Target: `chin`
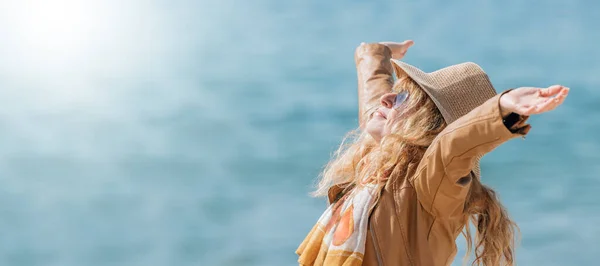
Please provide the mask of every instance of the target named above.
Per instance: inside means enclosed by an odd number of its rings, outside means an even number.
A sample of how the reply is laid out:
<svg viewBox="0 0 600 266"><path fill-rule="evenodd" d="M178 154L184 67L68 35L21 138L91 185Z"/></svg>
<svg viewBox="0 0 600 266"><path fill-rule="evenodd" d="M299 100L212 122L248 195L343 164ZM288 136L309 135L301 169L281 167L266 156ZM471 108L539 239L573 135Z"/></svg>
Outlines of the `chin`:
<svg viewBox="0 0 600 266"><path fill-rule="evenodd" d="M383 129L385 126L385 120L379 119L376 117L372 117L365 125L365 129L369 134L374 135L379 135L382 133Z"/></svg>
<svg viewBox="0 0 600 266"><path fill-rule="evenodd" d="M371 137L377 141L379 141L381 138L382 134L382 130L379 128L375 128L369 127L369 125L368 124L365 131L371 136Z"/></svg>

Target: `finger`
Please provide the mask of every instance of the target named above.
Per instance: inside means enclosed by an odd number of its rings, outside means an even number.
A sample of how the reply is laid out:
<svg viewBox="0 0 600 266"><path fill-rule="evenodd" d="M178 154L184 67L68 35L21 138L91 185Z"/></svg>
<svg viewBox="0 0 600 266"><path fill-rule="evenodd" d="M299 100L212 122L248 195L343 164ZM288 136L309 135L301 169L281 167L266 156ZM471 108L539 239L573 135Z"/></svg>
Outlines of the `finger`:
<svg viewBox="0 0 600 266"><path fill-rule="evenodd" d="M568 87L567 90L563 90L563 92L561 92L558 96L553 99L555 101L559 104L557 105L561 105L564 101L568 95L568 89L569 91Z"/></svg>
<svg viewBox="0 0 600 266"><path fill-rule="evenodd" d="M415 43L411 40L408 40L401 43L401 45L402 49L401 47L401 53L404 54L408 51L407 50Z"/></svg>
<svg viewBox="0 0 600 266"><path fill-rule="evenodd" d="M558 98L563 98L567 96L569 91L569 88L567 87L562 87L559 92L552 96L547 97L539 96L535 98L533 105L539 105L547 102L548 101L553 101L551 100L558 101L557 97Z"/></svg>
<svg viewBox="0 0 600 266"><path fill-rule="evenodd" d="M566 97L566 95L561 95L552 99L549 99L545 102L541 104L536 106L536 113L541 113L550 111L554 109L563 103Z"/></svg>
<svg viewBox="0 0 600 266"><path fill-rule="evenodd" d="M556 97L540 98L536 102L535 104L529 105L521 105L520 107L516 108L518 112L523 115L527 115L538 114L550 111L554 109L563 103L567 96L570 89L567 87L563 87Z"/></svg>
<svg viewBox="0 0 600 266"><path fill-rule="evenodd" d="M564 86L558 85L554 85L547 88L540 89L539 91L539 95L543 97L549 97L557 94L563 90Z"/></svg>
<svg viewBox="0 0 600 266"><path fill-rule="evenodd" d="M552 98L547 98L547 102L548 101L556 103L556 106L562 104L568 95L569 90L570 89L565 87L562 91L557 94L556 97Z"/></svg>
<svg viewBox="0 0 600 266"><path fill-rule="evenodd" d="M570 88L566 87L564 87L562 91L561 90L560 95L563 95L565 97L567 96L570 90Z"/></svg>
<svg viewBox="0 0 600 266"><path fill-rule="evenodd" d="M413 45L414 43L414 41L412 40L406 40L402 42L401 41L401 45L406 47L407 48Z"/></svg>

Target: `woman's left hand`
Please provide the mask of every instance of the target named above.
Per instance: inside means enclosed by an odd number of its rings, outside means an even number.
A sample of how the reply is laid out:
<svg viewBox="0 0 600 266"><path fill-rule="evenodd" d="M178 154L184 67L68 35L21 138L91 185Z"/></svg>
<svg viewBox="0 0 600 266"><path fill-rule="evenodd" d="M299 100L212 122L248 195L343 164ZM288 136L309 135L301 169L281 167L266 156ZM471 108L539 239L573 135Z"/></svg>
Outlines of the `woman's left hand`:
<svg viewBox="0 0 600 266"><path fill-rule="evenodd" d="M415 42L411 40L407 40L399 43L397 42L380 42L380 44L386 45L392 52L392 58L397 60L401 60L404 56L408 50L414 43Z"/></svg>
<svg viewBox="0 0 600 266"><path fill-rule="evenodd" d="M547 88L523 87L515 89L501 96L500 101L500 105L503 116L510 114L512 112L516 113L520 115L529 116L535 114L539 114L550 111L561 105L567 96L569 91L569 88L559 85L555 85Z"/></svg>

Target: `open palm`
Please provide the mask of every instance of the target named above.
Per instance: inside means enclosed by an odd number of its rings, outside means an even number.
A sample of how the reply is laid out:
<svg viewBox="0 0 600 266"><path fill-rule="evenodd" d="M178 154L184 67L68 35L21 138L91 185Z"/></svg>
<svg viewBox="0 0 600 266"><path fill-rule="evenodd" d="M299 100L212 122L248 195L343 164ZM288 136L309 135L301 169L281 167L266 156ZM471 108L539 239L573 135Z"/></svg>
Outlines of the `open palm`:
<svg viewBox="0 0 600 266"><path fill-rule="evenodd" d="M503 95L500 100L500 104L504 112L513 112L522 115L529 115L538 114L550 111L561 105L567 96L569 91L569 88L559 85L555 85L547 88L523 87L515 89Z"/></svg>

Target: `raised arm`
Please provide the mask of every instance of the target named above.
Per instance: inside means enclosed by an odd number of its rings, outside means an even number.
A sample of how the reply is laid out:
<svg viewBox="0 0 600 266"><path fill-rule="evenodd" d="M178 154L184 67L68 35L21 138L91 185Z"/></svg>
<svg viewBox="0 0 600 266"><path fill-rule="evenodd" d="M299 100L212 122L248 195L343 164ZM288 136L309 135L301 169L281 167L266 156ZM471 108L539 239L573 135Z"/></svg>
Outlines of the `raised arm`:
<svg viewBox="0 0 600 266"><path fill-rule="evenodd" d="M387 42L378 43L362 44L355 50L355 60L357 72L358 84L359 123L361 128L363 128L371 114L379 104L379 100L382 95L391 91L393 84L393 70L390 59L401 59L413 42L409 40L401 43Z"/></svg>
<svg viewBox="0 0 600 266"><path fill-rule="evenodd" d="M423 207L435 216L446 217L462 214L464 203L471 183L470 174L477 158L491 151L508 140L528 133L530 126L525 123L529 115L542 113L553 109L562 103L566 97L569 89L561 86L553 86L546 89L532 88L521 88L504 92L490 99L464 116L453 122L437 136L426 152L411 182Z"/></svg>

